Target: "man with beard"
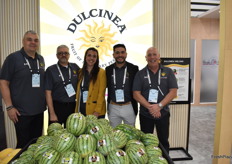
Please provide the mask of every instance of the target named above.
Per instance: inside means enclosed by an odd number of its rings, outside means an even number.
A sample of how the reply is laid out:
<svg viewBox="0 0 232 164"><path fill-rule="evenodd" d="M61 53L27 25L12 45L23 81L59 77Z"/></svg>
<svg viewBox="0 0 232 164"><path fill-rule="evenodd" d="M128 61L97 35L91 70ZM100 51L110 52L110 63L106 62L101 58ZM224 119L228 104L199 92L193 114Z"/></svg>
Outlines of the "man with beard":
<svg viewBox="0 0 232 164"><path fill-rule="evenodd" d="M108 115L111 126L115 127L123 122L130 125L135 126L135 120L138 110L138 106L137 102L133 99L133 95L132 88L133 82L135 75L138 71L138 66L134 65L133 64L126 61L127 54L125 45L123 44L116 44L113 48L113 56L116 62L106 68L107 83L108 91Z"/></svg>
<svg viewBox="0 0 232 164"><path fill-rule="evenodd" d="M141 130L145 133L153 133L154 129L154 126L156 126L157 133L159 140L168 153L169 151L169 144L168 140L169 134L169 120L170 116L168 104L177 96L177 91L178 87L176 78L173 72L170 68L162 66L160 63L160 55L158 51L155 47L152 47L147 50L146 58L147 66L141 70L136 74L133 86L133 93L134 97L140 104L140 115L139 113L140 120L140 124Z"/></svg>
<svg viewBox="0 0 232 164"><path fill-rule="evenodd" d="M58 59L58 63L51 66L47 68L45 76L45 89L47 105L49 110L49 124L54 123L52 122L57 122L61 124L64 124L64 127L66 127L66 121L69 115L73 113L74 113L75 109L76 101L75 103L76 94L76 90L78 79L78 73L79 67L77 64L73 63L69 63L69 59L70 55L69 52L69 48L65 45L61 45L57 47L57 53L56 55Z"/></svg>

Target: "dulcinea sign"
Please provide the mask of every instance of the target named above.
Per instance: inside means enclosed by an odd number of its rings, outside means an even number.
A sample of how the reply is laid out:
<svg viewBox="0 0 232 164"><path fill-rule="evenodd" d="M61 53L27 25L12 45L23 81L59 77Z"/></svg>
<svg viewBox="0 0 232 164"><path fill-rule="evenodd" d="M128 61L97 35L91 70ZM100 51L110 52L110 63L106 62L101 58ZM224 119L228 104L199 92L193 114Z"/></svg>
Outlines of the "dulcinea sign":
<svg viewBox="0 0 232 164"><path fill-rule="evenodd" d="M67 29L69 31L73 33L75 32L78 26L79 25L84 21L90 18L100 17L101 18L105 18L109 20L114 24L116 25L119 30L120 33L124 33L123 32L126 28L125 24L120 24L121 22L121 18L120 18L115 14L114 13L107 10L101 9L92 9L87 12L83 12L77 15L77 17L72 20L72 23L70 23Z"/></svg>
<svg viewBox="0 0 232 164"><path fill-rule="evenodd" d="M126 29L126 25L122 23L122 19L114 13L110 11L103 9L90 9L90 10L83 12L79 13L76 17L72 19L71 23L67 26L67 31L72 33L72 34L78 36L75 40L79 41L79 44L73 43L70 44L71 48L71 50L78 61L83 62L84 58L83 53L79 55L77 47L80 49L86 49L90 47L93 47L97 49L99 53L100 65L98 66L103 67L105 67L113 63L114 63L114 59L112 57L112 49L113 45L121 41L119 34L121 36ZM105 25L106 21L108 21L108 25ZM116 28L111 28L111 24L112 25ZM100 17L101 21L98 21ZM107 59L108 56L111 59ZM88 20L86 24L84 23Z"/></svg>
<svg viewBox="0 0 232 164"><path fill-rule="evenodd" d="M115 44L122 43L126 45L127 51L127 61L139 65L140 69L147 63L144 57L148 47L152 46L152 37L153 39L152 31L153 27L152 18L152 13L153 1L146 0L128 1L120 1L120 3L116 0L62 0L40 0L40 27L41 49L41 54L43 55L46 62L46 67L56 63L56 48L63 43L69 47L70 55L69 61L76 63L81 67L83 64L85 52L88 48L93 47L97 49L99 53L99 66L103 68L113 63L114 63L113 52L113 47Z"/></svg>

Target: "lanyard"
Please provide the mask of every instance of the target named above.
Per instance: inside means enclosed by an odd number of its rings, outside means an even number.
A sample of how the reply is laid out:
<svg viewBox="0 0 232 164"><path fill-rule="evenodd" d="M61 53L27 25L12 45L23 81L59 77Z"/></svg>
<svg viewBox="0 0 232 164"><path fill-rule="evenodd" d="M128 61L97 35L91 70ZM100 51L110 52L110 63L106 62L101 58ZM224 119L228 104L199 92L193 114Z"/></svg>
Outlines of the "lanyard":
<svg viewBox="0 0 232 164"><path fill-rule="evenodd" d="M83 79L81 85L82 90L84 90L84 85L85 75L84 73ZM91 74L86 75L89 76ZM86 73L86 72L85 71L85 73Z"/></svg>
<svg viewBox="0 0 232 164"><path fill-rule="evenodd" d="M62 79L64 86L65 84L65 82L64 77L61 71L59 66L58 65L57 63L57 68ZM68 67L69 69L69 83L71 80L71 71L70 67Z"/></svg>
<svg viewBox="0 0 232 164"><path fill-rule="evenodd" d="M30 64L27 58L25 57L24 57L26 61L30 71L32 74L32 69ZM37 58L37 71L39 74L39 60Z"/></svg>
<svg viewBox="0 0 232 164"><path fill-rule="evenodd" d="M124 71L124 74L122 87L123 89L126 81L126 80L127 66ZM114 86L116 89L116 78L115 69L114 67L113 72Z"/></svg>
<svg viewBox="0 0 232 164"><path fill-rule="evenodd" d="M162 95L164 96L164 95L161 89L160 88L160 79L161 73L161 69L159 69L158 76L158 86L157 86ZM152 88L151 84L151 80L148 69L147 70L147 75L150 88Z"/></svg>

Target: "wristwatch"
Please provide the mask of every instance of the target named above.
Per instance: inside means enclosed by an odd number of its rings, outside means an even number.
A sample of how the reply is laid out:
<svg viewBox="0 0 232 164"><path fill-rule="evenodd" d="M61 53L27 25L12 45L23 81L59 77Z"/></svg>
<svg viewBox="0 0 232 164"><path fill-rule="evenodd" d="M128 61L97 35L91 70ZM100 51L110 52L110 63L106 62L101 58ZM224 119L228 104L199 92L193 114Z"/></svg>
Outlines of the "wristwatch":
<svg viewBox="0 0 232 164"><path fill-rule="evenodd" d="M159 103L158 105L162 110L163 106L162 103Z"/></svg>

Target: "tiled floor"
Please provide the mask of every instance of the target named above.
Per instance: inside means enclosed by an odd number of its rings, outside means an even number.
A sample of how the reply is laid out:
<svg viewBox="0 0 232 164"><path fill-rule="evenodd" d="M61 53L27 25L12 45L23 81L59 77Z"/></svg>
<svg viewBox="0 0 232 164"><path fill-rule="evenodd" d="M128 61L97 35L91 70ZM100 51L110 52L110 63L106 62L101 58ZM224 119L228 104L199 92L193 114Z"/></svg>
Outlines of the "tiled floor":
<svg viewBox="0 0 232 164"><path fill-rule="evenodd" d="M214 134L215 123L216 113L216 106L210 106L200 107L195 106L191 107L190 130L189 141L189 153L193 158L193 160L180 161L176 161L173 163L178 164L210 164L212 163L212 159L211 155L213 154ZM170 157L183 156L182 152L175 151L170 153Z"/></svg>

